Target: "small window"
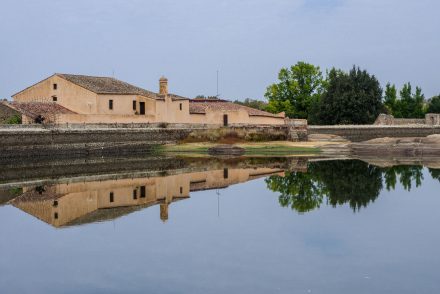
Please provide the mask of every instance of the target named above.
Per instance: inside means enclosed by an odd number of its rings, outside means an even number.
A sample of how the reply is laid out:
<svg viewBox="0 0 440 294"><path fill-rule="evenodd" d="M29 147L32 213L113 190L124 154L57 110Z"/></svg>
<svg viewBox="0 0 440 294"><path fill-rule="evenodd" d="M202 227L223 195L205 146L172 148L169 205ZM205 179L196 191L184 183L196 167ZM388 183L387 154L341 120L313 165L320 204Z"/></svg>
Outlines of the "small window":
<svg viewBox="0 0 440 294"><path fill-rule="evenodd" d="M228 168L224 168L223 173L223 175L224 179L228 179Z"/></svg>
<svg viewBox="0 0 440 294"><path fill-rule="evenodd" d="M133 101L132 106L133 110L136 110L136 101Z"/></svg>
<svg viewBox="0 0 440 294"><path fill-rule="evenodd" d="M112 110L113 110L113 100L109 100L109 109Z"/></svg>
<svg viewBox="0 0 440 294"><path fill-rule="evenodd" d="M135 188L133 191L133 199L136 200L137 198L137 191Z"/></svg>
<svg viewBox="0 0 440 294"><path fill-rule="evenodd" d="M55 82L53 85L53 90L57 90L57 84Z"/></svg>
<svg viewBox="0 0 440 294"><path fill-rule="evenodd" d="M114 202L114 193L112 192L110 192L109 199L110 202Z"/></svg>
<svg viewBox="0 0 440 294"><path fill-rule="evenodd" d="M141 186L140 189L140 198L145 198L146 196L146 188L145 186Z"/></svg>
<svg viewBox="0 0 440 294"><path fill-rule="evenodd" d="M184 193L183 192L183 188L181 186L180 188L180 194Z"/></svg>
<svg viewBox="0 0 440 294"><path fill-rule="evenodd" d="M55 200L53 202L53 207L57 207L58 206L58 202L59 201Z"/></svg>
<svg viewBox="0 0 440 294"><path fill-rule="evenodd" d="M52 96L52 98L53 102L57 102L57 96Z"/></svg>
<svg viewBox="0 0 440 294"><path fill-rule="evenodd" d="M180 103L179 106L180 110L182 110L182 103Z"/></svg>
<svg viewBox="0 0 440 294"><path fill-rule="evenodd" d="M54 219L58 219L58 213L56 211L54 214Z"/></svg>

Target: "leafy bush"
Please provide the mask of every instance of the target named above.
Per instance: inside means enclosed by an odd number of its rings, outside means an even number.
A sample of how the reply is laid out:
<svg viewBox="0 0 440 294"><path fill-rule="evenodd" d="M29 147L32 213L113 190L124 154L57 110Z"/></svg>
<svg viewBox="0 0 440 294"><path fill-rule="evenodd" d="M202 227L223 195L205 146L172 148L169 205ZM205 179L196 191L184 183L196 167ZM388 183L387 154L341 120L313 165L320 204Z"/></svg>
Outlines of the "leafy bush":
<svg viewBox="0 0 440 294"><path fill-rule="evenodd" d="M22 123L22 119L20 115L16 114L9 118L6 122L8 124L20 124Z"/></svg>

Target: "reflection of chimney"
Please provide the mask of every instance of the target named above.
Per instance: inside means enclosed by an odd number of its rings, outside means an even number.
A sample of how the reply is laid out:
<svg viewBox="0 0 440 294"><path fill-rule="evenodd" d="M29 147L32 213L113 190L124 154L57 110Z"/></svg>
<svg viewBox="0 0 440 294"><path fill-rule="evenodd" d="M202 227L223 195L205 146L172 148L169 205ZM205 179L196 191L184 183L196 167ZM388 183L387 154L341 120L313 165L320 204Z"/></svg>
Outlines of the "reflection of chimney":
<svg viewBox="0 0 440 294"><path fill-rule="evenodd" d="M163 222L166 222L168 219L168 204L166 203L164 204L160 204L160 217Z"/></svg>
<svg viewBox="0 0 440 294"><path fill-rule="evenodd" d="M166 77L162 76L159 80L159 94L163 95L167 95L168 93L168 79Z"/></svg>

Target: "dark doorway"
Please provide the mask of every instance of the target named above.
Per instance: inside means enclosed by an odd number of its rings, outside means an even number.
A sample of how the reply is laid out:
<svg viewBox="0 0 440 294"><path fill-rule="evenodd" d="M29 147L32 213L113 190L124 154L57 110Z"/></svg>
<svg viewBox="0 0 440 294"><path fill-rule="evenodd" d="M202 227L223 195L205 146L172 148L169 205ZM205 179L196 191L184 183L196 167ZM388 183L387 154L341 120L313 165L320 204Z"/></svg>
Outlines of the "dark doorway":
<svg viewBox="0 0 440 294"><path fill-rule="evenodd" d="M145 115L145 102L141 102L139 103L140 107L140 115Z"/></svg>
<svg viewBox="0 0 440 294"><path fill-rule="evenodd" d="M223 124L224 126L228 126L228 116L229 115L225 114L223 116Z"/></svg>
<svg viewBox="0 0 440 294"><path fill-rule="evenodd" d="M228 168L224 168L223 173L223 177L224 179L228 179Z"/></svg>

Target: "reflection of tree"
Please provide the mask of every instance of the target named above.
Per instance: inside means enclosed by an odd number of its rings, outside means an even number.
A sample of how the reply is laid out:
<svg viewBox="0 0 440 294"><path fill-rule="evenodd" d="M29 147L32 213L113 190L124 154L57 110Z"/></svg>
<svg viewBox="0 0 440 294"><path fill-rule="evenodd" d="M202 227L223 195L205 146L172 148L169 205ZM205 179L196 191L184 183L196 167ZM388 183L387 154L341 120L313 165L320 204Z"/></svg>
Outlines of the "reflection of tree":
<svg viewBox="0 0 440 294"><path fill-rule="evenodd" d="M366 206L377 198L382 188L382 181L380 169L361 161L353 161L330 161L319 163L316 169L319 175L319 179L327 189L327 196L329 204L333 206L341 205L348 203L354 211Z"/></svg>
<svg viewBox="0 0 440 294"><path fill-rule="evenodd" d="M279 199L281 206L285 207L289 206L297 211L301 213L307 212L319 207L322 202L323 193L319 183L315 182L311 173L306 173L294 172L290 173L288 172L284 177L278 176L272 176L266 180L268 187L273 191L281 192Z"/></svg>
<svg viewBox="0 0 440 294"><path fill-rule="evenodd" d="M303 213L314 209L319 208L325 196L327 199L327 203L333 206L348 204L355 211L367 206L370 202L374 202L379 195L383 187L384 182L388 190L395 189L397 181L401 183L404 189L410 191L414 181L418 188L423 180L422 166L400 166L383 169L366 163L361 161L351 160L345 161L326 161L309 163L307 173L294 172L286 173L285 177L275 176L269 177L266 181L268 188L281 194L279 197L279 202L283 207L288 206L297 211ZM430 170L431 175L440 180L440 170Z"/></svg>
<svg viewBox="0 0 440 294"><path fill-rule="evenodd" d="M429 173L430 173L432 178L440 181L440 169L435 169L429 168L428 171L429 169Z"/></svg>
<svg viewBox="0 0 440 294"><path fill-rule="evenodd" d="M421 185L423 178L423 171L422 173L423 167L421 166L395 166L393 167L387 168L383 170L384 179L386 186L387 190L394 190L396 186L397 181L397 177L399 177L399 181L402 185L405 190L410 191L412 187L413 180L416 184L416 187L419 187Z"/></svg>

